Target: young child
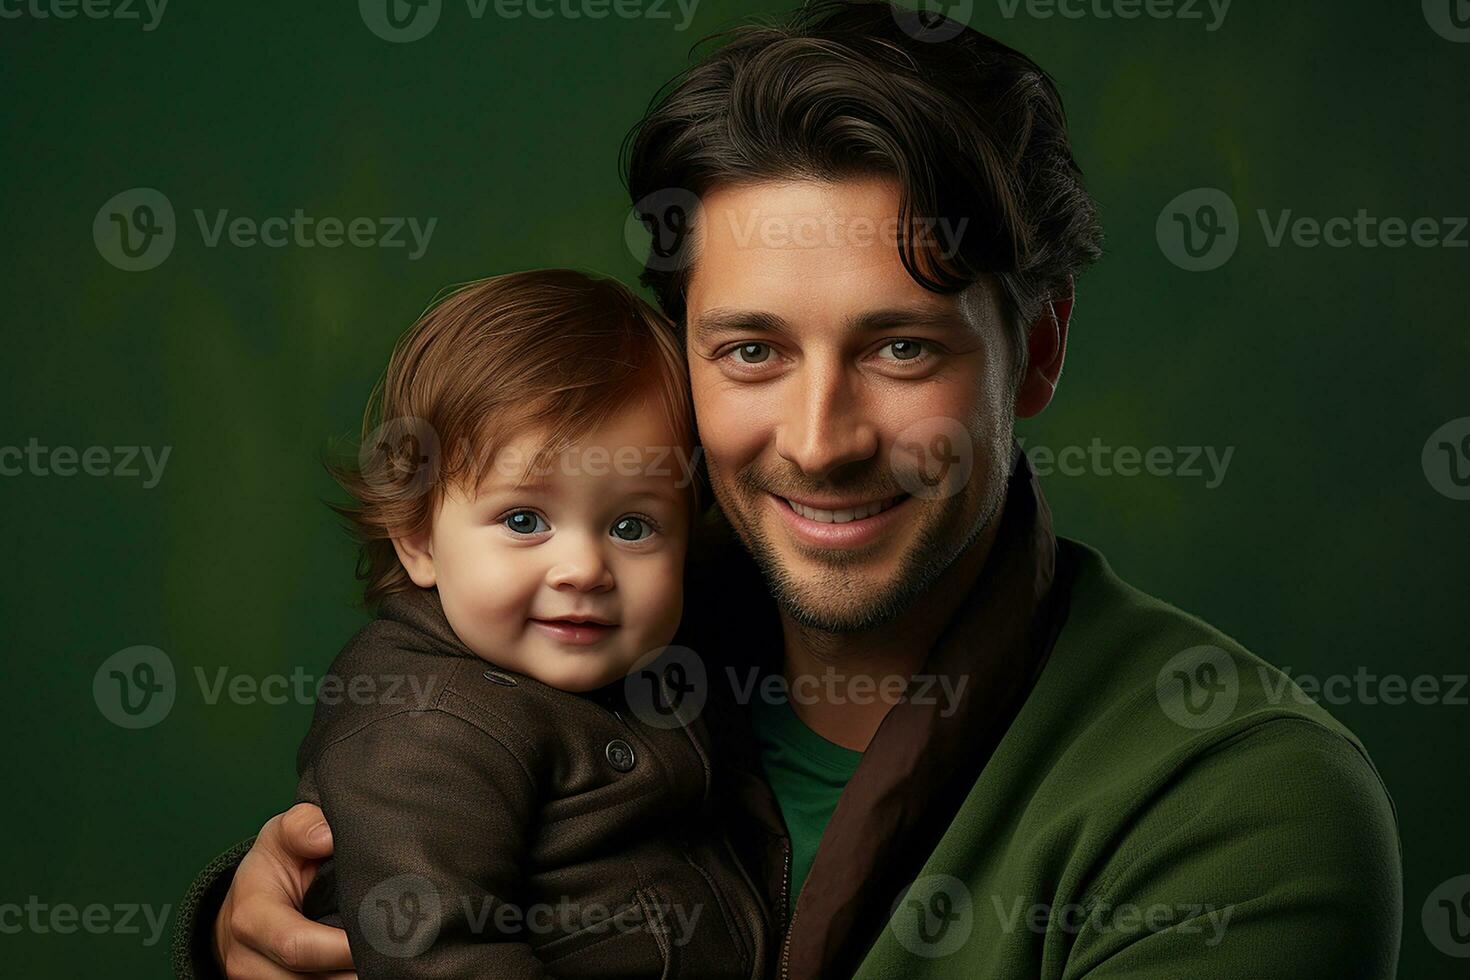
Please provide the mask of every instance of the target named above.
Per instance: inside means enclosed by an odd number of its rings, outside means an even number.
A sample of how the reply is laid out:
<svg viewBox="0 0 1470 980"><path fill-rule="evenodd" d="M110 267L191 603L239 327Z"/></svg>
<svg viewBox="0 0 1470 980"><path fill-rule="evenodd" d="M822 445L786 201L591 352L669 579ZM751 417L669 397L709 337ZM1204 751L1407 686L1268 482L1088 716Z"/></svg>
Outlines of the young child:
<svg viewBox="0 0 1470 980"><path fill-rule="evenodd" d="M680 701L667 687L640 700L637 672L673 638L681 616L683 561L699 502L690 396L682 346L669 323L620 284L564 269L504 275L465 286L435 306L401 339L369 408L360 463L336 474L355 501L343 509L362 538L366 598L380 613L338 656L298 759L298 800L320 804L334 833L335 852L307 893L307 914L345 927L360 977L763 977L769 961L767 907L721 832L712 799L709 742L700 722L673 711Z"/></svg>

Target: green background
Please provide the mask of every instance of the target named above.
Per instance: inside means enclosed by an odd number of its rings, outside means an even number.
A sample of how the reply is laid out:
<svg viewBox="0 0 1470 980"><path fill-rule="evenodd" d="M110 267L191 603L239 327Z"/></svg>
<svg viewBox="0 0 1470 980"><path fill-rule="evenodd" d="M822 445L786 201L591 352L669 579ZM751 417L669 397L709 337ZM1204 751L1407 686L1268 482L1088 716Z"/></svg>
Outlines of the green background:
<svg viewBox="0 0 1470 980"><path fill-rule="evenodd" d="M514 269L565 264L634 278L616 150L658 86L681 67L697 37L779 4L702 1L687 32L665 19L471 18L462 0L448 0L434 33L412 44L389 44L368 31L353 4L172 2L154 32L123 20L0 19L4 125L0 193L9 245L0 275L7 354L0 394L0 445L174 447L162 480L24 475L0 479L7 551L0 594L6 649L5 843L0 902L174 904L202 863L291 801L294 749L310 718L309 705L207 704L193 673L320 674L357 624L351 548L321 501L334 490L318 463L328 440L351 433L394 339L444 284ZM1470 505L1436 493L1420 465L1429 433L1470 411L1464 302L1467 250L1267 247L1255 209L1313 215L1464 216L1470 48L1431 32L1418 2L1236 3L1217 32L1194 20L1005 17L994 0L977 4L971 22L1032 55L1056 75L1068 104L1077 155L1101 207L1109 254L1082 282L1064 383L1052 408L1022 431L1034 445L1235 446L1227 479L1053 475L1044 482L1062 532L1100 547L1126 579L1206 618L1293 674L1448 675L1467 671L1465 546L1470 542ZM1467 706L1353 702L1330 708L1366 742L1399 807L1406 871L1403 976L1458 976L1465 965L1434 950L1419 923L1422 902L1440 881L1470 871ZM427 255L411 262L403 249L204 246L193 209L242 215L438 217ZM0 935L0 962L15 976L162 976L166 950L130 935ZM179 699L164 723L133 732L107 722L91 695L93 672L113 652L141 643L166 650L179 672ZM1174 196L1201 185L1225 189L1241 211L1240 250L1218 271L1190 274L1165 260L1154 221ZM112 195L140 185L162 190L178 212L176 247L157 269L128 274L105 262L91 239L92 217Z"/></svg>

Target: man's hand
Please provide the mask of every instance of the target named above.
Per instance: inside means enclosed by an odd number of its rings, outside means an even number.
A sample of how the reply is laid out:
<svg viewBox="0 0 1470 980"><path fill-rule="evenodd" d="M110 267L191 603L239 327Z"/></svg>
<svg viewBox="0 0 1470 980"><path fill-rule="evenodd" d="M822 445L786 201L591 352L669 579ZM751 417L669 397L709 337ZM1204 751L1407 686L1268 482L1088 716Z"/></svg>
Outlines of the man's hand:
<svg viewBox="0 0 1470 980"><path fill-rule="evenodd" d="M356 977L345 931L306 919L299 910L320 861L332 854L332 835L320 807L303 802L267 822L237 870L214 925L214 954L228 980L275 980L306 975L342 980Z"/></svg>

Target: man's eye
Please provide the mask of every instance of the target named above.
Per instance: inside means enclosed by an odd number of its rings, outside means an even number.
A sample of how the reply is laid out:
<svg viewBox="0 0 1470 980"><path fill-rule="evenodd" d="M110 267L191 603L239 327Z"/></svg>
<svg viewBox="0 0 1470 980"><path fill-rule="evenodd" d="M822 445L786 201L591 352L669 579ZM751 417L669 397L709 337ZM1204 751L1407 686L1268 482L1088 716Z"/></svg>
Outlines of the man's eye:
<svg viewBox="0 0 1470 980"><path fill-rule="evenodd" d="M884 345L880 350L891 350L893 354L892 360L901 361L909 361L918 359L924 352L924 345L922 341L910 339L899 339Z"/></svg>
<svg viewBox="0 0 1470 980"><path fill-rule="evenodd" d="M623 516L613 526L610 533L621 540L632 541L641 540L653 534L656 530L649 520L634 516Z"/></svg>
<svg viewBox="0 0 1470 980"><path fill-rule="evenodd" d="M527 535L550 529L537 512L526 510L512 511L500 522L515 533Z"/></svg>
<svg viewBox="0 0 1470 980"><path fill-rule="evenodd" d="M759 342L749 342L738 345L727 352L727 356L731 354L735 355L738 361L743 364L760 364L768 360L771 352L769 345Z"/></svg>

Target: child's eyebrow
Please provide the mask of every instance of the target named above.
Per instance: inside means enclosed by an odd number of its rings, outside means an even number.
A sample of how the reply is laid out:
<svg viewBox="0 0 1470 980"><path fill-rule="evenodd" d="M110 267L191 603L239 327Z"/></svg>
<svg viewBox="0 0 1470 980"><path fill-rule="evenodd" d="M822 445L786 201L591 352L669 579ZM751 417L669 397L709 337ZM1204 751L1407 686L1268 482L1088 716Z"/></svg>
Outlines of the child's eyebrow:
<svg viewBox="0 0 1470 980"><path fill-rule="evenodd" d="M539 479L520 483L508 478L502 478L487 481L480 486L476 496L483 497L514 495L528 493L539 493L555 495L556 491L554 482Z"/></svg>
<svg viewBox="0 0 1470 980"><path fill-rule="evenodd" d="M648 499L662 502L666 502L677 499L678 494L669 492L649 490L644 489L626 495L625 499L635 500L638 499Z"/></svg>
<svg viewBox="0 0 1470 980"><path fill-rule="evenodd" d="M483 489L480 495L486 497L527 493L541 493L553 496L559 495L555 481L537 479L518 486L510 481L498 481L488 485ZM661 502L677 501L680 495L676 490L661 488L657 490L645 488L625 492L615 492L611 495L614 500L651 500Z"/></svg>

